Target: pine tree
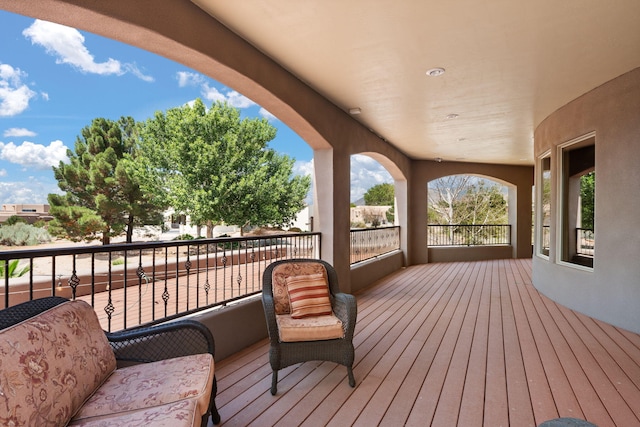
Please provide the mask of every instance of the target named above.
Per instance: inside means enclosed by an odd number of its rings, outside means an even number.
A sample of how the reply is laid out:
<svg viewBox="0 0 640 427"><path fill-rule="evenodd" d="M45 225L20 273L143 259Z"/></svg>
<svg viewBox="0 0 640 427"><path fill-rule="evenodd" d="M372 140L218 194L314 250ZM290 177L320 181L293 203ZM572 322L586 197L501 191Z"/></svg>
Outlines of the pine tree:
<svg viewBox="0 0 640 427"><path fill-rule="evenodd" d="M53 168L59 187L65 194L50 194L48 198L51 207L50 212L55 218L50 225L51 232L68 238L74 241L101 239L103 244L109 244L111 237L119 235L127 229L127 242L131 242L133 226L143 220L157 219L159 213L164 207L160 191L153 185L158 181L151 172L144 169L147 162L139 156L139 141L136 122L130 117L123 117L118 122L103 118L94 119L90 126L83 128L75 143L74 151L68 150L69 163L60 162L59 166Z"/></svg>

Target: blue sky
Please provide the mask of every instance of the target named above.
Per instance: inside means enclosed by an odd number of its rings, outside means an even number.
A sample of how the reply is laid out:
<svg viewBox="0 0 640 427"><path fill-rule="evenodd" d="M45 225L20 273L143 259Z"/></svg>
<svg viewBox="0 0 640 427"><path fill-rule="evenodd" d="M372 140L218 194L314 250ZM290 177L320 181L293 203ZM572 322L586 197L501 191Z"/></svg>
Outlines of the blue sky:
<svg viewBox="0 0 640 427"><path fill-rule="evenodd" d="M313 166L313 151L299 136L267 111L249 99L212 79L182 65L137 48L76 29L0 11L0 203L46 203L48 193L59 192L51 167L66 159L66 148L73 149L77 134L95 118L103 117L115 120L122 116L131 116L139 122L151 117L156 112L183 105L199 97L208 105L217 100L225 100L237 108L247 117L265 117L278 129L276 138L270 144L275 150L296 159L295 173L311 174ZM365 156L353 156L351 164L351 200L356 201L370 186L391 181L390 175L375 161Z"/></svg>

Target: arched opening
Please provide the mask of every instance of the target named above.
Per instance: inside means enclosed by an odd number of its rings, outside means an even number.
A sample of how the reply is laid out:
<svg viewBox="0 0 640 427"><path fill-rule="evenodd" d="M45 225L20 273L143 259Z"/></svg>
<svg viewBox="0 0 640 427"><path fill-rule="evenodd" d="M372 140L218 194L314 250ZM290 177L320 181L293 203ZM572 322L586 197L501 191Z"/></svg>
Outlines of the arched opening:
<svg viewBox="0 0 640 427"><path fill-rule="evenodd" d="M504 185L492 180L470 175L451 175L430 181L428 185L428 223L429 227L428 240L428 246L485 246L510 244L508 188Z"/></svg>
<svg viewBox="0 0 640 427"><path fill-rule="evenodd" d="M515 209L510 209L512 202L510 196L514 198L516 193L514 186L496 179L481 175L456 174L440 177L429 181L427 185L427 243L430 262L458 259L480 259L507 258L512 257L514 228L511 220L516 217Z"/></svg>
<svg viewBox="0 0 640 427"><path fill-rule="evenodd" d="M377 257L400 249L400 227L395 225L395 189L392 176L378 161L367 155L352 155L350 161L351 191L350 216L350 264L354 264L372 259Z"/></svg>
<svg viewBox="0 0 640 427"><path fill-rule="evenodd" d="M219 100L238 110L241 119L264 120L277 131L266 147L295 160L292 174L307 175L312 162L313 152L310 146L289 127L256 102L202 73L166 58L121 42L70 27L0 11L6 19L0 36L6 40L3 61L2 85L7 88L2 97L2 115L11 118L11 129L3 129L4 136L0 174L11 177L0 188L0 198L11 203L45 204L48 194L60 192L51 167L67 161L66 149L74 150L74 141L95 118L117 120L121 117L130 117L140 124L152 118L155 113L191 104L199 97L208 109ZM181 227L180 234L207 235L207 229L191 223L192 212L173 209L165 212L164 227L170 231ZM289 222L288 227L309 231L309 218ZM171 214L182 217L180 222L175 221ZM161 239L171 234L161 233Z"/></svg>

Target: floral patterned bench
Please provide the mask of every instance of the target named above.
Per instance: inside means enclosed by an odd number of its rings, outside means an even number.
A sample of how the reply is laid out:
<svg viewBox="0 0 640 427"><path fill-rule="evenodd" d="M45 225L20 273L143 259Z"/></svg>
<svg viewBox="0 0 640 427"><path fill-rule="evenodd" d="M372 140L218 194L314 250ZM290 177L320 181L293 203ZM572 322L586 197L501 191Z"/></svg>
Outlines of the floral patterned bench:
<svg viewBox="0 0 640 427"><path fill-rule="evenodd" d="M0 425L31 426L181 426L206 425L210 414L216 425L220 420L215 404L214 343L210 331L198 322L184 320L162 325L110 334L103 331L92 307L83 301L69 301L57 296L28 302L0 311Z"/></svg>

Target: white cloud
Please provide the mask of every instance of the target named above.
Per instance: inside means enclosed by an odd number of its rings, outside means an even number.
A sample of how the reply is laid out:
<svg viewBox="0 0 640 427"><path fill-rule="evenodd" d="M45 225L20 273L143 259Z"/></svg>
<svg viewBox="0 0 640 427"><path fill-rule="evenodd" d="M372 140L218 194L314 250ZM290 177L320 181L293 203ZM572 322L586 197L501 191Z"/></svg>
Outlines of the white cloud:
<svg viewBox="0 0 640 427"><path fill-rule="evenodd" d="M74 28L36 19L33 24L23 31L23 35L31 40L32 44L43 46L47 53L55 57L58 64L68 64L84 73L103 75L122 75L129 72L145 81L153 81L152 77L146 76L133 64L122 63L116 59L110 58L104 62L96 62L94 57L84 44L86 39L79 31Z"/></svg>
<svg viewBox="0 0 640 427"><path fill-rule="evenodd" d="M294 175L300 175L305 176L307 175L311 177L311 183L309 191L306 196L305 201L307 205L313 205L313 194L314 182L313 184L314 176L314 160L312 159L308 161L295 160L292 171Z"/></svg>
<svg viewBox="0 0 640 427"><path fill-rule="evenodd" d="M29 107L29 101L37 94L21 81L28 75L19 69L7 64L0 63L0 116L14 116L21 113Z"/></svg>
<svg viewBox="0 0 640 427"><path fill-rule="evenodd" d="M4 177L7 176L7 172L6 169L0 169L0 177Z"/></svg>
<svg viewBox="0 0 640 427"><path fill-rule="evenodd" d="M25 128L11 128L4 131L4 137L32 137L37 135L36 133Z"/></svg>
<svg viewBox="0 0 640 427"><path fill-rule="evenodd" d="M353 155L351 158L351 172L350 199L353 203L364 197L364 194L373 186L384 183L394 183L393 179L389 173L380 163L368 156L362 155ZM311 161L296 161L293 168L293 173L297 175L311 175L313 180L314 166L313 158Z"/></svg>
<svg viewBox="0 0 640 427"><path fill-rule="evenodd" d="M146 75L137 67L137 65L129 63L124 63L126 64L123 64L124 69L126 70L135 76L144 81L149 83L154 82L155 79L152 76Z"/></svg>
<svg viewBox="0 0 640 427"><path fill-rule="evenodd" d="M178 82L179 87L194 86L200 85L204 83L204 77L197 73L189 72L185 71L177 72L177 76Z"/></svg>
<svg viewBox="0 0 640 427"><path fill-rule="evenodd" d="M269 122L278 121L277 117L272 114L268 111L262 107L261 107L259 111L259 113L262 117L266 118Z"/></svg>
<svg viewBox="0 0 640 427"><path fill-rule="evenodd" d="M211 87L206 83L202 85L202 94L205 99L212 102L223 101L221 102L227 101L226 96L220 92L214 87Z"/></svg>
<svg viewBox="0 0 640 427"><path fill-rule="evenodd" d="M368 156L362 155L353 155L351 158L351 183L350 200L354 202L364 197L364 194L373 186L384 183L393 183L393 179L389 173L380 163Z"/></svg>
<svg viewBox="0 0 640 427"><path fill-rule="evenodd" d="M47 198L48 194L53 193L61 194L61 190L58 188L57 183L46 181L41 181L33 177L29 177L27 181L21 182L0 182L0 198L4 203L21 204L34 204L47 203Z"/></svg>
<svg viewBox="0 0 640 427"><path fill-rule="evenodd" d="M297 160L294 162L293 171L294 175L311 175L313 178L314 172L314 160L312 159L308 161Z"/></svg>
<svg viewBox="0 0 640 427"><path fill-rule="evenodd" d="M0 143L0 159L4 160L27 167L33 167L39 169L45 169L58 165L60 161L68 161L67 148L61 141L57 140L52 142L47 146L33 143L25 140L21 145L16 145L12 142L6 143Z"/></svg>
<svg viewBox="0 0 640 427"><path fill-rule="evenodd" d="M40 94L43 100L44 99L46 101L50 100L49 99L49 94L46 92L41 92Z"/></svg>
<svg viewBox="0 0 640 427"><path fill-rule="evenodd" d="M213 102L221 101L222 102L226 102L233 107L241 109L251 107L257 105L256 103L238 92L231 90L224 94L214 87L210 87L208 83L204 83L201 85L202 95L206 100Z"/></svg>
<svg viewBox="0 0 640 427"><path fill-rule="evenodd" d="M226 94L227 100L229 104L237 108L248 108L257 104L248 98L235 91L231 91Z"/></svg>

